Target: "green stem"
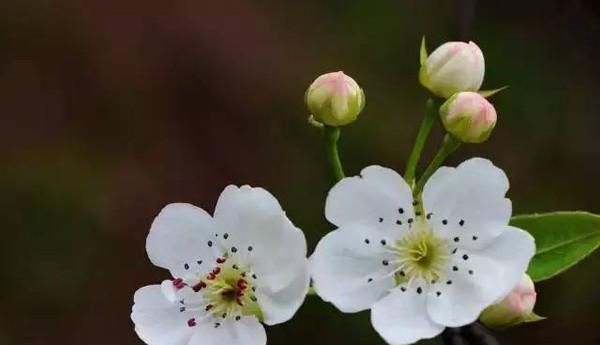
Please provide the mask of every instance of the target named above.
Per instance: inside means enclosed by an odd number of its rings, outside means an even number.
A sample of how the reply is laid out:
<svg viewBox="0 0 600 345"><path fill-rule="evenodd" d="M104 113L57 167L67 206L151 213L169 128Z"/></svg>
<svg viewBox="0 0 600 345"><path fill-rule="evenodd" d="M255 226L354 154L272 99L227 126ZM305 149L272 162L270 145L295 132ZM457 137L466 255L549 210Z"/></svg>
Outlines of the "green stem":
<svg viewBox="0 0 600 345"><path fill-rule="evenodd" d="M424 185L434 172L438 169L448 156L459 148L460 142L452 137L451 135L447 134L445 135L442 145L437 153L423 174L418 181L413 191L413 195L419 195Z"/></svg>
<svg viewBox="0 0 600 345"><path fill-rule="evenodd" d="M325 125L323 129L323 136L325 145L326 155L333 172L336 182L339 181L345 177L344 171L339 157L338 148L337 144L340 136L340 131L338 127L334 127Z"/></svg>
<svg viewBox="0 0 600 345"><path fill-rule="evenodd" d="M416 169L422 152L435 119L438 114L433 99L429 98L426 103L426 111L417 136L405 170L405 179L408 184L412 186L415 176Z"/></svg>

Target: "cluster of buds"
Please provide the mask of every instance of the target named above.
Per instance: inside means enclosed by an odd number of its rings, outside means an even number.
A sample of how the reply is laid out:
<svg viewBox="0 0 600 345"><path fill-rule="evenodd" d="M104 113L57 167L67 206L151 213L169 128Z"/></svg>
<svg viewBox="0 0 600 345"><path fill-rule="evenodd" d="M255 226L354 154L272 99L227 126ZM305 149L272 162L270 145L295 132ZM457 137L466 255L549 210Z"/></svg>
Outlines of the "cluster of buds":
<svg viewBox="0 0 600 345"><path fill-rule="evenodd" d="M484 98L498 91L479 91L484 79L485 63L482 51L474 42L448 42L435 49L428 57L424 44L421 48L421 65L419 73L419 82L436 96L447 99L440 108L441 121L448 133L461 142L466 143L481 143L488 139L496 123L497 118L494 106ZM310 121L319 126L325 125L335 127L347 125L355 121L365 106L365 96L363 91L353 78L340 71L322 74L310 85L305 94L305 101L311 113Z"/></svg>
<svg viewBox="0 0 600 345"><path fill-rule="evenodd" d="M447 42L436 49L428 56L423 44L421 54L422 58L419 79L421 84L435 95L447 99L440 109L441 120L446 130L454 137L463 143L481 143L488 139L496 123L496 112L492 104L486 100L482 94L490 94L494 92L478 92L483 82L485 71L485 63L483 54L479 47L473 42Z"/></svg>

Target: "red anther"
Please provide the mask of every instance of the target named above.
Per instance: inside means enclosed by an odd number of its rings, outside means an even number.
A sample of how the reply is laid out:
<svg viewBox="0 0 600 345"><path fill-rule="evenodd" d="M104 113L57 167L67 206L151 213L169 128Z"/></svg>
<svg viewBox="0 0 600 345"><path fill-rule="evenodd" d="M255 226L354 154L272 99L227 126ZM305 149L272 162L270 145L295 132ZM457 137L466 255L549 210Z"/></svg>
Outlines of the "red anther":
<svg viewBox="0 0 600 345"><path fill-rule="evenodd" d="M205 283L202 281L200 281L200 282L193 286L194 293L195 292L197 292L206 287L206 283Z"/></svg>
<svg viewBox="0 0 600 345"><path fill-rule="evenodd" d="M245 290L247 287L247 282L243 279L239 279L237 283L238 288L242 290Z"/></svg>
<svg viewBox="0 0 600 345"><path fill-rule="evenodd" d="M185 285L185 284L181 278L177 278L172 281L173 286L177 289L182 289Z"/></svg>
<svg viewBox="0 0 600 345"><path fill-rule="evenodd" d="M209 304L205 307L205 311L208 311L212 309L213 307L213 305L211 304Z"/></svg>
<svg viewBox="0 0 600 345"><path fill-rule="evenodd" d="M215 267L212 272L214 275L218 275L221 271L221 268L219 267Z"/></svg>
<svg viewBox="0 0 600 345"><path fill-rule="evenodd" d="M192 318L188 320L187 323L189 327L193 327L196 326L196 322L194 318Z"/></svg>
<svg viewBox="0 0 600 345"><path fill-rule="evenodd" d="M211 272L211 273L208 274L207 279L209 280L213 280L217 277L216 276L215 274Z"/></svg>
<svg viewBox="0 0 600 345"><path fill-rule="evenodd" d="M244 294L243 290L237 290L236 292L236 296L240 297L244 296Z"/></svg>
<svg viewBox="0 0 600 345"><path fill-rule="evenodd" d="M216 261L218 264L221 264L225 262L226 260L226 258L217 258Z"/></svg>

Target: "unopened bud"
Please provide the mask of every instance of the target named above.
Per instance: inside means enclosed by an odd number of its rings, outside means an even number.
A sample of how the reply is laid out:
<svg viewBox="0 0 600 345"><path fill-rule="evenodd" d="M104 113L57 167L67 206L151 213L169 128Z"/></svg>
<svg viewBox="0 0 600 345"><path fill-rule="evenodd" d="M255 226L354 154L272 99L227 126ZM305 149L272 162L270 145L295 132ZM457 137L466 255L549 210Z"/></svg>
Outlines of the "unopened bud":
<svg viewBox="0 0 600 345"><path fill-rule="evenodd" d="M419 79L422 85L428 89L434 94L440 97L447 98L458 92L467 91L478 91L483 81L485 69L484 57L479 47L473 42L447 42L432 52L421 66L419 73Z"/></svg>
<svg viewBox="0 0 600 345"><path fill-rule="evenodd" d="M503 300L485 309L480 316L480 321L489 327L500 328L506 327L529 321L534 321L542 319L533 313L536 300L536 295L534 283L528 275L524 274L521 280Z"/></svg>
<svg viewBox="0 0 600 345"><path fill-rule="evenodd" d="M354 80L340 71L325 74L320 76L311 84L306 93L305 98L306 103L315 121L331 126L340 126L348 124L356 120L365 105L365 99L364 92Z"/></svg>
<svg viewBox="0 0 600 345"><path fill-rule="evenodd" d="M497 116L495 109L492 104L479 94L474 92L461 92L454 95L443 104L440 108L440 114L442 122L446 130L457 139L465 143L480 143L487 140L496 124Z"/></svg>

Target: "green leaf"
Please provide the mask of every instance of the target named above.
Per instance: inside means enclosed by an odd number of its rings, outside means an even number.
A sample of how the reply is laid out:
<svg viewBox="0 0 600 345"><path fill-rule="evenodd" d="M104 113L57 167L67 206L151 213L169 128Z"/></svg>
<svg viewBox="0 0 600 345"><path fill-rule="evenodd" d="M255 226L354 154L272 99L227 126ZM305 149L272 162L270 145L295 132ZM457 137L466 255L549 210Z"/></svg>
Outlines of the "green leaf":
<svg viewBox="0 0 600 345"><path fill-rule="evenodd" d="M421 41L420 52L420 64L423 65L427 59L428 55L426 47L426 41L425 36L423 36Z"/></svg>
<svg viewBox="0 0 600 345"><path fill-rule="evenodd" d="M493 95L508 88L509 86L507 85L502 87L490 90L481 90L477 92L480 95L485 98L491 97Z"/></svg>
<svg viewBox="0 0 600 345"><path fill-rule="evenodd" d="M563 211L550 213L514 216L511 220L511 225L528 231L536 239L536 253L530 264L528 272L533 281L537 282L551 278L563 272L585 258L600 246L600 215L576 211L570 212Z"/></svg>

